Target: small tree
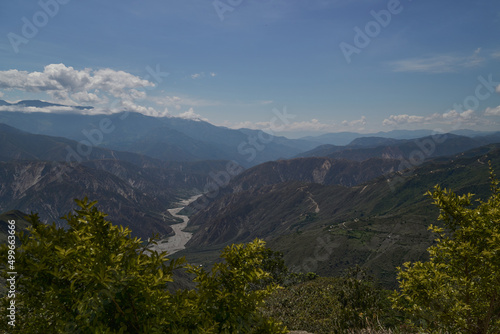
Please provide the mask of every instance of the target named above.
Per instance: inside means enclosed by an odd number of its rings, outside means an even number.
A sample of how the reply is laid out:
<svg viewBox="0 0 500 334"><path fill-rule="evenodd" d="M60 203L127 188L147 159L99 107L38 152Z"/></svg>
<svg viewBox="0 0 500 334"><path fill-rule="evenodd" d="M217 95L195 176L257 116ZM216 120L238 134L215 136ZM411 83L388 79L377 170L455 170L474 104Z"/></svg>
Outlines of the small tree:
<svg viewBox="0 0 500 334"><path fill-rule="evenodd" d="M264 301L278 286L271 282L271 274L263 269L265 260L270 254L269 249L265 248L265 242L256 238L253 242L228 246L223 250L221 256L226 261L215 264L209 272L202 267L189 266L189 271L197 275L194 281L198 283L196 291L190 291L191 298L198 307L198 313L193 315L192 319L208 328L213 328L214 333L286 333L285 328L279 323L263 315L259 308L263 306Z"/></svg>
<svg viewBox="0 0 500 334"><path fill-rule="evenodd" d="M445 228L431 225L429 229L438 235L436 245L429 247L430 260L426 262L405 263L403 269L398 267L398 276L401 292L393 295L393 306L409 313L417 326L434 330L448 331L450 333L500 333L500 194L499 183L490 166L491 196L486 202L478 201L478 205L471 207L473 195L469 194L460 196L448 190L442 190L438 185L429 194L434 200L434 204L440 208L439 220L443 221Z"/></svg>
<svg viewBox="0 0 500 334"><path fill-rule="evenodd" d="M250 290L249 285L270 276L260 268L267 252L263 241L257 240L250 244L227 246L222 255L225 261L214 266L210 274L200 268L191 267L190 271L196 274L197 289L169 293L165 285L172 280L172 271L183 266L184 260L169 260L164 252L150 251L149 245L154 239L144 246L140 239L131 237L129 229L114 225L105 219L106 215L95 208L96 202L89 202L86 198L82 201L76 200L80 209L63 217L68 223L67 229L41 223L36 214L30 216L32 226L28 229L28 233L20 233L21 246L15 251L16 289L15 303L16 311L16 326L12 327L5 321L0 321L0 330L11 333L222 333L284 333L282 326L262 316L257 308L274 287L270 286L263 290ZM2 275L7 279L9 261L7 245L0 245L0 267ZM12 298L5 296L1 301L0 310L3 318Z"/></svg>
<svg viewBox="0 0 500 334"><path fill-rule="evenodd" d="M63 218L68 222L69 229L57 228L55 223L48 225L41 223L37 214L29 216L32 226L28 229L29 233L20 233L21 246L16 255L15 269L20 274L17 278L16 314L18 318L16 327L10 328L22 333L95 333L133 333L158 332L165 317L162 313L168 312L171 302L169 296L165 292L165 284L172 280L172 270L180 265L182 261L173 261L167 262L166 253L151 252L139 239L130 237L130 229L116 226L105 220L106 215L95 208L96 202L89 202L86 198L82 201L76 200L80 210L75 210L76 215L70 213ZM2 245L1 256L6 257L5 245ZM2 263L6 263L6 259L2 257Z"/></svg>

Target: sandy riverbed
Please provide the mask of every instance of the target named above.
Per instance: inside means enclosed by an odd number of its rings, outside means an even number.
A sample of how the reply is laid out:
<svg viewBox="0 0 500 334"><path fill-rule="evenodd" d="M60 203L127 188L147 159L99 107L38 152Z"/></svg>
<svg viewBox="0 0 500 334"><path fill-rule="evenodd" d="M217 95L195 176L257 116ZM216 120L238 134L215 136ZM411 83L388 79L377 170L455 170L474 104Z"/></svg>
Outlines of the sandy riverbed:
<svg viewBox="0 0 500 334"><path fill-rule="evenodd" d="M152 250L161 251L166 251L170 254L177 252L185 248L185 244L189 241L193 234L189 232L184 232L183 229L187 226L189 219L187 216L177 214L186 206L202 195L196 195L188 199L179 202L179 207L167 210L175 217L182 219L184 222L172 225L171 226L175 234L175 235L162 240L158 241L158 245L155 245L151 247Z"/></svg>

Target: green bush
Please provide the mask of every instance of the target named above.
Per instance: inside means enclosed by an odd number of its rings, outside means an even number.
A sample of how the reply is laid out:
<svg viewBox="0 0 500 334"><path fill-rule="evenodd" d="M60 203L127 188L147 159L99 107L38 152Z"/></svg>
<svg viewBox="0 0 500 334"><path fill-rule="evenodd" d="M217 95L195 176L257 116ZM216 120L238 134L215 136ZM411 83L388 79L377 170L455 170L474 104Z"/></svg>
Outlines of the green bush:
<svg viewBox="0 0 500 334"><path fill-rule="evenodd" d="M472 207L473 194L459 196L448 190L443 190L438 186L429 194L440 209L439 219L443 222L446 229L431 225L430 229L437 235L436 244L429 248L430 258L428 262L405 263L403 268L398 268L399 272L398 278L401 291L394 294L393 298L394 306L406 312L412 319L415 327L428 331L477 334L500 333L500 192L499 183L490 167L491 173L491 196L486 202L480 201Z"/></svg>
<svg viewBox="0 0 500 334"><path fill-rule="evenodd" d="M267 251L263 241L258 240L244 245L234 245L226 248L222 253L223 262L216 264L210 272L184 264L184 260L169 260L165 252L159 253L148 248L150 242L145 245L139 239L131 237L129 229L114 225L104 219L106 215L95 208L96 202L76 201L80 209L64 217L69 227L65 229L41 223L36 214L30 216L31 226L28 233L20 233L21 246L15 251L16 291L15 299L6 296L2 299L1 313L4 320L11 300L15 300L16 314L15 327L10 326L5 320L0 322L1 329L10 333L239 333L285 333L283 326L262 315L258 309L269 294L276 288L273 284L259 289L251 288L271 275L261 268ZM172 281L172 270L186 266L189 272L196 274L197 289L169 293L166 285ZM4 278L8 278L9 264L7 244L0 247L0 265Z"/></svg>
<svg viewBox="0 0 500 334"><path fill-rule="evenodd" d="M361 269L357 267L350 270L342 277L319 277L313 280L295 285L276 291L268 300L265 307L266 314L282 322L290 329L310 331L317 334L326 333L345 333L355 330L380 328L395 325L397 321L396 314L391 308L388 298L390 292L377 287L372 278Z"/></svg>

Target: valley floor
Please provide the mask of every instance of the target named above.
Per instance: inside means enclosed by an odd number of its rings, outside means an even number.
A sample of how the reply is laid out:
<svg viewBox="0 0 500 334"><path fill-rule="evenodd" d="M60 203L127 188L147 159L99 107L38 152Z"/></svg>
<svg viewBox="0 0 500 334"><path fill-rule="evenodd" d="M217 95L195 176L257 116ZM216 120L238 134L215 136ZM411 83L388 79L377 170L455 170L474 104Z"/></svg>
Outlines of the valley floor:
<svg viewBox="0 0 500 334"><path fill-rule="evenodd" d="M192 233L183 231L186 227L188 223L189 219L187 216L178 214L184 207L188 205L201 196L199 195L195 195L188 199L183 200L179 202L180 207L174 208L168 210L171 215L175 217L183 220L183 222L178 224L171 225L172 228L175 234L174 236L168 237L159 241L157 245L154 245L150 248L159 252L167 250L168 254L173 254L181 250L185 249L185 245L192 238Z"/></svg>

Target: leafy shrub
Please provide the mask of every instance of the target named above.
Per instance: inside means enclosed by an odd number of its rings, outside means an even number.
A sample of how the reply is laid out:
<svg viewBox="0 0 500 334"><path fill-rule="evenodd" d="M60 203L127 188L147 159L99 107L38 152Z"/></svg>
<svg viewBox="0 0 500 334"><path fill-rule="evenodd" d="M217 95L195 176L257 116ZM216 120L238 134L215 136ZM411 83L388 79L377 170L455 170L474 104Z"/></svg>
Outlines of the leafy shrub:
<svg viewBox="0 0 500 334"><path fill-rule="evenodd" d="M500 333L500 192L499 183L490 167L492 196L485 202L481 201L472 208L472 194L459 196L448 190L443 190L438 186L429 194L440 209L439 219L443 221L446 229L431 225L430 230L437 234L436 245L429 247L430 260L426 262L405 263L403 268L398 268L399 272L398 278L401 291L394 294L393 298L394 306L404 311L410 316L415 327L426 330L456 333L486 334L487 333Z"/></svg>
<svg viewBox="0 0 500 334"><path fill-rule="evenodd" d="M320 277L310 281L291 286L277 291L269 298L265 308L266 314L282 322L290 329L305 330L319 334L324 333L341 333L366 328L382 327L394 324L397 320L388 300L389 291L378 288L371 278L361 268L357 267L350 270L342 277Z"/></svg>
<svg viewBox="0 0 500 334"><path fill-rule="evenodd" d="M114 225L105 220L106 215L95 208L96 202L76 201L80 209L63 217L68 223L69 228L65 229L41 223L36 214L30 216L31 226L28 233L20 233L21 246L15 252L15 269L19 274L16 278L16 326L12 327L5 321L0 322L1 329L10 333L242 333L284 333L283 326L262 315L258 310L264 299L275 289L275 285L268 285L262 289L252 289L251 285L268 278L270 274L261 269L266 253L264 242L259 240L243 245L228 246L222 253L223 262L215 265L210 272L188 265L188 270L196 275L197 288L173 293L166 289L168 283L172 281L172 270L185 266L183 260L169 260L165 252L152 251L138 239L131 237L129 229ZM7 278L8 267L7 244L0 247L0 264L3 277ZM11 299L7 296L2 299L1 312L4 318Z"/></svg>

